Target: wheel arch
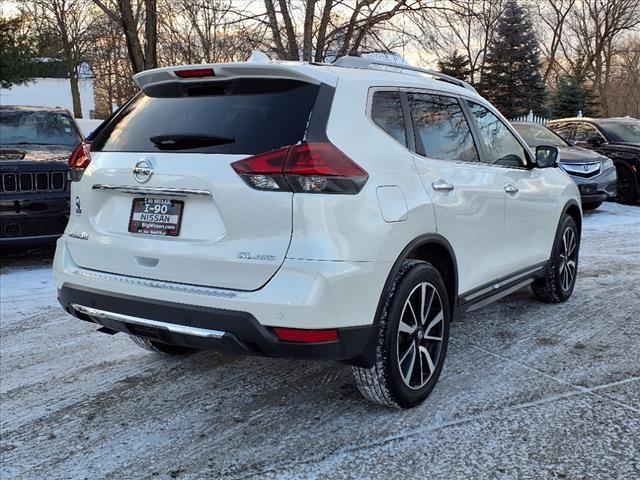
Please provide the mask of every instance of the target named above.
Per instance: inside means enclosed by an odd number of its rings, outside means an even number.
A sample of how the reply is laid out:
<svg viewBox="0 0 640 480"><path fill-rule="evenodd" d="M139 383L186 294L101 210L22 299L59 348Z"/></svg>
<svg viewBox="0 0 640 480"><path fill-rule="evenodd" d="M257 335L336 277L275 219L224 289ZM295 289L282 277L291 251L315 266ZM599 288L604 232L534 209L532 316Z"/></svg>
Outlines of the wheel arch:
<svg viewBox="0 0 640 480"><path fill-rule="evenodd" d="M571 216L574 220L578 228L579 234L581 237L582 227L582 212L578 202L574 200L570 200L565 205L562 211L562 215L567 214ZM558 225L560 221L559 218Z"/></svg>
<svg viewBox="0 0 640 480"><path fill-rule="evenodd" d="M610 157L613 161L617 171L620 167L627 169L631 172L632 177L635 182L636 191L640 194L640 154L633 157L627 157L617 156L610 154Z"/></svg>
<svg viewBox="0 0 640 480"><path fill-rule="evenodd" d="M458 273L457 262L453 248L446 238L438 234L425 234L414 239L404 248L394 263L388 276L380 297L376 313L376 319L380 317L388 297L391 293L397 276L404 261L408 259L421 260L429 263L440 272L445 284L449 298L451 319L455 318L458 299Z"/></svg>

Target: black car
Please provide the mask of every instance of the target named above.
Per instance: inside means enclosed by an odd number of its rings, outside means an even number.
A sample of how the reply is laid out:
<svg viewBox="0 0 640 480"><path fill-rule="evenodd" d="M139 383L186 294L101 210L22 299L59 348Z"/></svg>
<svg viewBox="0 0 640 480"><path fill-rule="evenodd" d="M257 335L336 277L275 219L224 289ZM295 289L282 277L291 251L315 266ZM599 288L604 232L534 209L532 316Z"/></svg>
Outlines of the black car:
<svg viewBox="0 0 640 480"><path fill-rule="evenodd" d="M614 162L609 158L596 152L575 146L573 146L555 133L544 126L539 124L524 122L511 122L514 127L526 142L534 150L539 145L552 145L558 147L560 151L560 167L572 177L578 186L581 196L583 209L588 210L598 208L603 201L615 198L617 194L617 176Z"/></svg>
<svg viewBox="0 0 640 480"><path fill-rule="evenodd" d="M68 157L82 140L82 135L68 110L57 108L17 106L0 106L0 246L25 246L52 241L63 234L69 215Z"/></svg>
<svg viewBox="0 0 640 480"><path fill-rule="evenodd" d="M617 170L618 180L618 199L621 203L634 204L640 200L640 120L629 117L622 118L605 118L601 119L583 118L576 118L553 120L546 125L568 141L573 144L596 151L613 159Z"/></svg>

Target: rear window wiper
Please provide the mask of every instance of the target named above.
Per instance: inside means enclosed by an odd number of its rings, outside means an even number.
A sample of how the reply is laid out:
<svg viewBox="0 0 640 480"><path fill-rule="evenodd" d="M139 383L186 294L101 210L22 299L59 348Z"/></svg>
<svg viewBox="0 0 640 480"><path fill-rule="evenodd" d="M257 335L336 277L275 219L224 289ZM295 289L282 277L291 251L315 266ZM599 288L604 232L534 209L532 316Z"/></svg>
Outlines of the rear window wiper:
<svg viewBox="0 0 640 480"><path fill-rule="evenodd" d="M193 149L211 146L222 145L231 143L235 143L235 139L228 137L203 134L166 134L149 137L149 139L159 150L170 150Z"/></svg>

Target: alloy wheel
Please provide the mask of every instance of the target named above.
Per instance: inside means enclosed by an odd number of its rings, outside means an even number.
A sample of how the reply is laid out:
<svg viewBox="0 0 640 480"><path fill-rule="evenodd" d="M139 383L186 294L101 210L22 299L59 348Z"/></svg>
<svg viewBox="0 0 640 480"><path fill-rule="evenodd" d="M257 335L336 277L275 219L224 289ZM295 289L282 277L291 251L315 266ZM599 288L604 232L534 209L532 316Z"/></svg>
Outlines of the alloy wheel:
<svg viewBox="0 0 640 480"><path fill-rule="evenodd" d="M422 282L413 289L404 304L400 319L397 338L397 360L401 375L405 385L412 389L419 389L425 386L434 373L439 362L443 344L444 322L444 313L440 296L435 286L427 282Z"/></svg>
<svg viewBox="0 0 640 480"><path fill-rule="evenodd" d="M560 262L559 271L561 287L564 291L568 291L571 287L575 279L577 268L577 239L575 231L570 227L568 227L563 234L562 241L563 239L562 249L560 255Z"/></svg>

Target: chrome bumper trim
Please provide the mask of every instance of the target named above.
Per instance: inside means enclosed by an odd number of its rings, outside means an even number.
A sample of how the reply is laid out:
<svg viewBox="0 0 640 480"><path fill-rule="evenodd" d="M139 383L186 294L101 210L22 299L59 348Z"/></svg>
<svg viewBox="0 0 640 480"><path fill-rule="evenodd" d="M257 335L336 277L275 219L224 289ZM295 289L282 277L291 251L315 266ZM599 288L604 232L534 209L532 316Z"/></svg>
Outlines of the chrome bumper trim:
<svg viewBox="0 0 640 480"><path fill-rule="evenodd" d="M69 307L83 314L101 319L111 320L165 330L175 333L200 337L207 338L221 339L226 332L217 330L211 330L151 320L97 309L73 303Z"/></svg>
<svg viewBox="0 0 640 480"><path fill-rule="evenodd" d="M135 194L158 195L174 197L199 196L213 196L209 190L193 189L165 188L147 187L129 186L102 184L94 184L91 189L98 190L118 191L122 193Z"/></svg>

